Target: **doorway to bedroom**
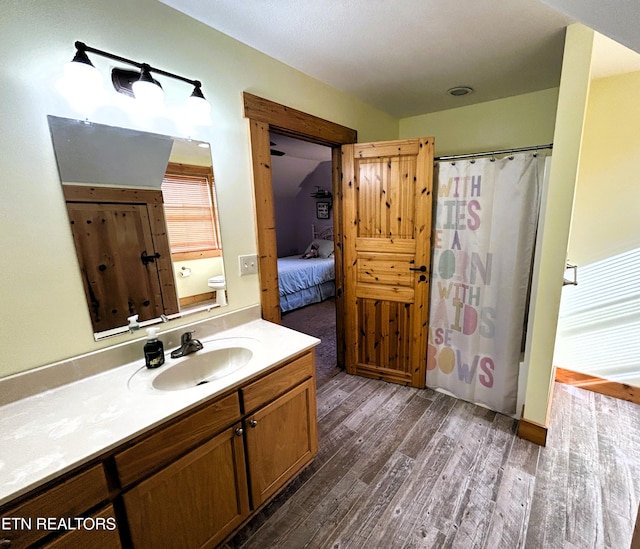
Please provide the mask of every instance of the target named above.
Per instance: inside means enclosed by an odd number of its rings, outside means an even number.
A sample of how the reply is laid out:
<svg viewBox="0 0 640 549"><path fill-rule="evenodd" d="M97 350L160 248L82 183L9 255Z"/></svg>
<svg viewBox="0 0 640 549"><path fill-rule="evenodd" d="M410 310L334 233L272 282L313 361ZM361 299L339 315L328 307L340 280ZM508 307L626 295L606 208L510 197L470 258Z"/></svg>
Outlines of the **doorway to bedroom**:
<svg viewBox="0 0 640 549"><path fill-rule="evenodd" d="M358 139L357 131L353 129L254 95L248 92L243 92L244 114L249 123L256 215L261 315L264 320L282 324L277 271L277 241L272 176L272 149L270 138L272 134L295 138L306 143L318 144L330 148L332 169L331 173L333 201L330 215L333 219L334 237L335 294L335 326L337 365L344 367L345 350L343 257L342 250L342 208L340 197L335 195L339 192L342 170L342 145L356 143ZM326 205L319 207L321 214L327 210Z"/></svg>
<svg viewBox="0 0 640 549"><path fill-rule="evenodd" d="M278 284L282 324L293 329L307 333L322 340L316 351L316 363L318 386L322 385L339 372L337 365L336 342L335 271L333 222L332 165L332 150L328 147L269 132L277 256Z"/></svg>

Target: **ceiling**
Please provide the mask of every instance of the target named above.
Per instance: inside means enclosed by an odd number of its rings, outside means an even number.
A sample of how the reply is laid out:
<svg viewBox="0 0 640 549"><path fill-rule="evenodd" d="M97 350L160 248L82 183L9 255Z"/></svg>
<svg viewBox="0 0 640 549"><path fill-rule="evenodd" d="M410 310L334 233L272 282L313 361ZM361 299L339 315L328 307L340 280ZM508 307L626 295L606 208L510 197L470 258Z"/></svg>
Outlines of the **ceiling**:
<svg viewBox="0 0 640 549"><path fill-rule="evenodd" d="M623 60L640 50L640 11L636 0L616 0L615 4L594 0L404 0L400 3L389 0L218 0L211 2L192 0L159 0L166 4L276 59L399 118L447 109L555 87L559 85L565 26L579 20L632 49L621 48ZM635 70L609 53L599 65L600 76ZM464 97L451 97L446 91L455 86L471 86L474 92Z"/></svg>
<svg viewBox="0 0 640 549"><path fill-rule="evenodd" d="M331 148L272 133L270 137L272 145L271 149L285 154L281 156L272 155L271 161L273 184L273 192L277 196L295 197L299 192L305 178L315 170L321 162L331 161ZM326 189L330 189L332 185L331 179L326 184Z"/></svg>
<svg viewBox="0 0 640 549"><path fill-rule="evenodd" d="M535 0L405 0L398 2L387 0L217 0L213 2L199 2L195 0L160 0L165 3L246 44L338 89L353 95L398 118L447 109L555 87L559 85L565 27L574 20ZM451 97L446 90L457 86L472 86L474 93L461 97Z"/></svg>
<svg viewBox="0 0 640 549"><path fill-rule="evenodd" d="M594 0L404 0L220 0L206 2L195 0L159 0L164 3L276 59L399 118L454 108L559 86L564 40L564 28L573 22L580 21L628 46L633 50L596 33L592 66L592 78L640 70L640 33L640 11L636 0L616 0L615 4ZM272 141L287 155L273 158L274 171L286 178L280 192L295 194L301 182L324 158L316 157L328 154L328 149L312 151L310 144L272 134ZM455 86L471 86L474 91L466 96L452 97L446 91Z"/></svg>
<svg viewBox="0 0 640 549"><path fill-rule="evenodd" d="M640 26L640 5L637 0L617 0L613 1L591 0L539 0L557 11L565 14L636 52L640 52L640 34L638 30Z"/></svg>

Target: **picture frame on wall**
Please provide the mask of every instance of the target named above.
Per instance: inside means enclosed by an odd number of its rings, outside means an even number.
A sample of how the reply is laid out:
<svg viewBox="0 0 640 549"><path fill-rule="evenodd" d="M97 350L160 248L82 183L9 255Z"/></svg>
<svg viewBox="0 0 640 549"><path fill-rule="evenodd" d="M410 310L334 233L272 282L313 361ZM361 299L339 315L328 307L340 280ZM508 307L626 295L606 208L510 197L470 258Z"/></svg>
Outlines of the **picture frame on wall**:
<svg viewBox="0 0 640 549"><path fill-rule="evenodd" d="M316 202L316 213L317 219L329 219L330 215L330 202Z"/></svg>

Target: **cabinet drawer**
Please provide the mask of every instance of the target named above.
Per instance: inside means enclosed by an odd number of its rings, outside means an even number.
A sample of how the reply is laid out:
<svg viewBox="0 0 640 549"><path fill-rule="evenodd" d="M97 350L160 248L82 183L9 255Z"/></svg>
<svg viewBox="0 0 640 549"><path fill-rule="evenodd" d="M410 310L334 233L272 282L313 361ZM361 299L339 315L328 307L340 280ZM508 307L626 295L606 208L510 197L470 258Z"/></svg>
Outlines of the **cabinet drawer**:
<svg viewBox="0 0 640 549"><path fill-rule="evenodd" d="M103 549L121 549L120 538L116 526L116 521L113 506L110 505L100 511L88 517L83 528L69 532L44 545L44 549L75 549L80 548Z"/></svg>
<svg viewBox="0 0 640 549"><path fill-rule="evenodd" d="M115 455L115 461L119 479L123 487L140 479L148 473L154 471L171 462L186 452L239 420L241 416L239 398L237 392L215 402L168 427L164 428L129 448Z"/></svg>
<svg viewBox="0 0 640 549"><path fill-rule="evenodd" d="M286 391L312 376L314 372L314 354L310 352L295 360L263 378L248 385L240 390L242 396L245 414L251 412L262 405L285 393Z"/></svg>
<svg viewBox="0 0 640 549"><path fill-rule="evenodd" d="M11 520L10 524L16 528L12 530L3 530L0 534L0 539L4 538L11 541L11 549L25 548L52 532L42 525L38 528L38 519L54 518L54 519L79 517L88 510L106 500L109 495L109 491L104 471L102 465L96 465L47 490L39 495L29 499L17 506L2 512L2 518Z"/></svg>

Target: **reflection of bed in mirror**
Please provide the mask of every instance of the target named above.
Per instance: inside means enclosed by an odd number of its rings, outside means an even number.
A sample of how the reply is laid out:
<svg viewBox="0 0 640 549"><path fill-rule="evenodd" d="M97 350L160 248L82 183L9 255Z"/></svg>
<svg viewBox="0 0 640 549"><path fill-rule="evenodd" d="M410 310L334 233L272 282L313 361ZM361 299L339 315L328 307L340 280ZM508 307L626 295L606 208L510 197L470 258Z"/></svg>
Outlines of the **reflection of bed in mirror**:
<svg viewBox="0 0 640 549"><path fill-rule="evenodd" d="M333 232L331 228L319 230L313 225L311 241L304 254L278 258L278 272L280 299L280 305L282 312L288 312L314 303L318 303L335 295L335 275L333 245Z"/></svg>

